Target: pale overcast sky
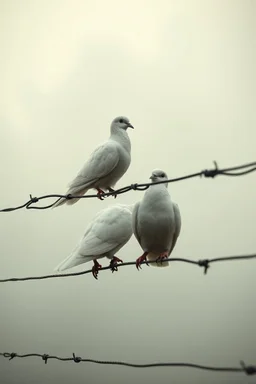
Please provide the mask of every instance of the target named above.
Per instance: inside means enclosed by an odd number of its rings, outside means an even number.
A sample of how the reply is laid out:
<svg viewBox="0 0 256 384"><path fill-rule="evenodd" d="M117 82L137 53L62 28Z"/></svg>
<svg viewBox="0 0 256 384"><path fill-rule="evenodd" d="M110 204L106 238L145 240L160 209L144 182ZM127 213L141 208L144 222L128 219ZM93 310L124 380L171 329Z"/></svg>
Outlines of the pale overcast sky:
<svg viewBox="0 0 256 384"><path fill-rule="evenodd" d="M74 177L96 145L108 138L110 122L118 115L128 116L135 129L128 132L132 143L132 164L116 187L138 182L148 182L152 169L159 168L165 170L170 178L212 167L212 161L217 160L222 168L255 161L256 59L255 45L256 31L256 0L132 0L128 1L46 0L1 0L0 5L0 76L1 208L18 205L26 201L31 193L36 196L52 193L65 193L68 182ZM249 364L256 364L255 260L212 265L206 277L201 269L187 264L176 263L162 269L144 267L139 273L134 266L120 269L117 274L102 270L97 281L90 275L72 278L1 284L0 295L1 317L0 352L41 353L71 356L73 352L82 357L106 360L122 360L141 363L156 362L189 362L210 365L237 366L242 358ZM238 178L194 179L168 185L173 200L179 204L182 217L182 232L172 256L197 259L254 253L256 249L255 224L256 214L255 197L256 188L255 173ZM1 252L1 267L0 278L48 274L68 255L82 235L86 226L100 209L117 203L132 204L142 198L143 192L132 192L103 201L83 199L75 205L42 211L25 210L0 214ZM171 383L238 384L248 383L251 379L242 374L215 373L176 368L156 368L140 369L49 361L46 366L40 359L15 359L11 361L0 357L1 384L108 383ZM130 242L117 254L125 261L134 261L142 252L133 236ZM73 270L89 269L93 264L87 263Z"/></svg>

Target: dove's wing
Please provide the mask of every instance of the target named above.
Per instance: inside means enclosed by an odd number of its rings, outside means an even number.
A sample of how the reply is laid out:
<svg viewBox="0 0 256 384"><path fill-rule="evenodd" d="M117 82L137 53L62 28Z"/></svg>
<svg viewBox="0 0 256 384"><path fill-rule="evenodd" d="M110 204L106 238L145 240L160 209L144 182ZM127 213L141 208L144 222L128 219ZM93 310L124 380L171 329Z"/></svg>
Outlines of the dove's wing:
<svg viewBox="0 0 256 384"><path fill-rule="evenodd" d="M81 242L79 252L83 257L92 256L90 255L96 256L104 254L109 252L116 248L119 244L118 240L116 239L102 239L99 235L99 237L93 232L92 232ZM103 227L102 226L102 231L104 231Z"/></svg>
<svg viewBox="0 0 256 384"><path fill-rule="evenodd" d="M109 140L98 147L91 155L89 159L85 164L73 181L69 182L69 188L68 193L72 193L74 194L82 189L86 188L97 181L111 173L118 163L119 161L119 156L118 145L114 140Z"/></svg>
<svg viewBox="0 0 256 384"><path fill-rule="evenodd" d="M175 218L175 232L173 236L173 241L172 246L170 250L169 255L170 255L175 246L181 230L181 217L179 208L177 204L175 203L173 203L173 207Z"/></svg>
<svg viewBox="0 0 256 384"><path fill-rule="evenodd" d="M119 161L119 156L118 145L114 140L109 140L104 143L94 150L89 159L84 165L75 178L70 182L68 186L69 188L66 194L80 195L81 196L85 194L87 190L91 188L102 178L107 176L114 170L117 165ZM66 198L61 198L56 201L53 207L57 207L66 203L71 205L77 202L80 198L76 198L69 200L64 199Z"/></svg>
<svg viewBox="0 0 256 384"><path fill-rule="evenodd" d="M73 267L82 263L105 256L113 253L120 249L130 238L132 234L131 219L131 211L119 208L117 205L103 210L96 215L94 219L88 227L82 239L72 252L55 270L61 270Z"/></svg>
<svg viewBox="0 0 256 384"><path fill-rule="evenodd" d="M93 257L87 256L89 257L84 257L86 256L80 254L80 250L83 243L83 241L86 236L90 231L93 225L93 222L92 222L87 226L86 231L83 237L68 256L60 263L59 263L57 267L55 267L54 271L61 271L74 267L83 263L85 263L93 259ZM100 212L96 215L95 219L99 216Z"/></svg>
<svg viewBox="0 0 256 384"><path fill-rule="evenodd" d="M96 217L92 225L91 229L84 237L81 244L80 253L84 255L97 255L106 253L110 252L118 247L123 245L132 235L131 218L131 213L129 210L117 206L108 208L100 215Z"/></svg>
<svg viewBox="0 0 256 384"><path fill-rule="evenodd" d="M67 269L85 263L98 257L103 257L105 252L106 253L110 252L114 249L119 245L117 241L112 239L107 239L104 241L99 237L95 233L92 229L93 227L93 223L87 230L84 236L68 257L62 262L57 266L55 270L59 271Z"/></svg>
<svg viewBox="0 0 256 384"><path fill-rule="evenodd" d="M140 203L141 202L137 202L134 206L132 213L132 224L133 232L136 238L139 243L140 244L141 244L140 233L139 235L138 224L138 214Z"/></svg>

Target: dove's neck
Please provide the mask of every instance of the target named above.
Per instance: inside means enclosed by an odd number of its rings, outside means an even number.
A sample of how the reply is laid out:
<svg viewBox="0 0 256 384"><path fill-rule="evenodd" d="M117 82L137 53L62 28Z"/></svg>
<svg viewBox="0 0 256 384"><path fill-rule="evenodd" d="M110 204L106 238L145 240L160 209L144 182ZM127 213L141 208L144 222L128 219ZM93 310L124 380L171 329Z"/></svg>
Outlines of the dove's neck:
<svg viewBox="0 0 256 384"><path fill-rule="evenodd" d="M171 197L169 193L167 188L168 186L168 184L166 184L162 183L164 184L160 184L152 185L150 186L145 193L148 197L155 196L157 195L158 197L163 196L168 196L168 198L172 198Z"/></svg>
<svg viewBox="0 0 256 384"><path fill-rule="evenodd" d="M119 143L120 144L129 152L131 151L131 143L128 135L126 131L121 129L119 129L118 132L112 132L110 138L111 136L111 139Z"/></svg>

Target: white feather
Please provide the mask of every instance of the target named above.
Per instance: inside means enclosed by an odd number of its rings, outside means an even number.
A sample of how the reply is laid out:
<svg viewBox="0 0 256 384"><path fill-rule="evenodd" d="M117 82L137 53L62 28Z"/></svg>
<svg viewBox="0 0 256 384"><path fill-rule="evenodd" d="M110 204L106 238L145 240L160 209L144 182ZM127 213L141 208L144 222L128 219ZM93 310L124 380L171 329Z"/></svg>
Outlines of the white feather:
<svg viewBox="0 0 256 384"><path fill-rule="evenodd" d="M62 271L92 260L96 260L105 257L112 259L116 252L118 252L129 240L132 235L132 226L131 222L132 214L132 206L128 206L119 204L104 209L98 212L92 221L87 227L84 235L68 257L61 262L55 269L55 271Z"/></svg>

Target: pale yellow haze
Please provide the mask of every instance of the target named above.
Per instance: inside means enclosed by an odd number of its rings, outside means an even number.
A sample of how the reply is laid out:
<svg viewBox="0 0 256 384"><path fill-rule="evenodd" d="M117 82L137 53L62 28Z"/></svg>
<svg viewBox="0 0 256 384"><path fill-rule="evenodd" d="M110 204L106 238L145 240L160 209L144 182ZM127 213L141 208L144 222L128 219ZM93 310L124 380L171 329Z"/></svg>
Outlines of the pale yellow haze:
<svg viewBox="0 0 256 384"><path fill-rule="evenodd" d="M21 204L33 196L55 193L65 193L68 184L75 176L96 146L108 138L111 121L117 116L126 115L135 129L127 131L132 143L131 165L116 187L148 181L153 169L160 168L171 178L211 168L213 160L217 160L220 168L255 161L256 123L256 0L181 0L157 1L1 0L0 5L0 172L1 176L0 209ZM90 274L77 277L1 284L0 295L1 320L0 335L0 352L43 353L71 357L73 352L82 357L106 360L120 360L140 363L161 362L187 362L218 366L238 366L241 358L248 364L256 364L255 260L213 264L206 276L199 267L176 262L165 268L142 267L139 273L134 266L120 268L118 272L100 271L98 282ZM179 258L201 259L256 253L256 173L245 176L231 178L219 176L214 179L193 179L170 184L168 189L174 202L178 203L182 219L182 229L172 256ZM114 198L82 200L73 206L64 206L51 210L24 210L0 214L1 278L49 274L72 250L97 212L115 203L132 204L143 198L143 192L133 191ZM155 368L141 369L80 363L49 361L47 365L37 358L7 360L0 356L0 384L91 383L160 383L244 384L254 379L238 373L220 373L178 368ZM143 253L134 236L116 255L125 261L134 261ZM73 269L77 271L93 267L90 262ZM100 264L106 265L110 262L104 258Z"/></svg>

